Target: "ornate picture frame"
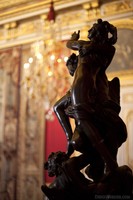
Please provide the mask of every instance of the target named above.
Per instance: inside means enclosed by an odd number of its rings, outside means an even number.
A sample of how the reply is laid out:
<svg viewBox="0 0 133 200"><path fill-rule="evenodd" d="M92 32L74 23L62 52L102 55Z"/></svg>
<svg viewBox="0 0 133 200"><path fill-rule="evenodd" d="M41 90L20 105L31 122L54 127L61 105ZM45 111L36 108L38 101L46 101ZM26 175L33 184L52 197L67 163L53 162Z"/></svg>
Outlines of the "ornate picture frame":
<svg viewBox="0 0 133 200"><path fill-rule="evenodd" d="M114 21L113 25L114 24L117 27L118 31L118 40L116 46L116 52L111 64L107 72L108 76L111 77L117 76L121 78L122 79L128 79L133 77L133 62L132 58L133 52L133 19L122 19L118 21Z"/></svg>

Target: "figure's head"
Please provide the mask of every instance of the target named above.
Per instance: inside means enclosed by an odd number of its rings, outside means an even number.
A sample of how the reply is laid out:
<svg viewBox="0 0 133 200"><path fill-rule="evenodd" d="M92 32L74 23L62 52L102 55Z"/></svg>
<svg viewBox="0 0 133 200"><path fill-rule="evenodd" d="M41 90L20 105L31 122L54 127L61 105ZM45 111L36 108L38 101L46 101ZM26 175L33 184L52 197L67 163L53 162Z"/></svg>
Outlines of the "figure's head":
<svg viewBox="0 0 133 200"><path fill-rule="evenodd" d="M113 45L114 44L116 43L117 39L117 30L113 25L106 21L102 21L102 19L98 19L96 24L95 22L90 30L88 30L88 37L91 41L98 42L102 43L107 42ZM109 32L112 36L110 38L109 34Z"/></svg>
<svg viewBox="0 0 133 200"><path fill-rule="evenodd" d="M48 174L50 177L57 176L61 173L60 169L62 165L63 162L67 160L68 160L69 157L68 156L65 152L58 151L58 152L53 153L55 152L53 152L49 155L48 160L44 165L44 169L48 170Z"/></svg>

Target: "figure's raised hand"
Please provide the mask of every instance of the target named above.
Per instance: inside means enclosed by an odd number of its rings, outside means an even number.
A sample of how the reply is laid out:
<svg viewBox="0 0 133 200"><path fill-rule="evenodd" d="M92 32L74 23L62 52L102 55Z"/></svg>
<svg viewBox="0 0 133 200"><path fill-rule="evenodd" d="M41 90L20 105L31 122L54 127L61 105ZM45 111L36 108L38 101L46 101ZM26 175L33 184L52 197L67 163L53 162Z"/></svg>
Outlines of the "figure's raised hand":
<svg viewBox="0 0 133 200"><path fill-rule="evenodd" d="M71 37L72 40L78 40L80 36L80 30L78 30L78 33L74 32Z"/></svg>

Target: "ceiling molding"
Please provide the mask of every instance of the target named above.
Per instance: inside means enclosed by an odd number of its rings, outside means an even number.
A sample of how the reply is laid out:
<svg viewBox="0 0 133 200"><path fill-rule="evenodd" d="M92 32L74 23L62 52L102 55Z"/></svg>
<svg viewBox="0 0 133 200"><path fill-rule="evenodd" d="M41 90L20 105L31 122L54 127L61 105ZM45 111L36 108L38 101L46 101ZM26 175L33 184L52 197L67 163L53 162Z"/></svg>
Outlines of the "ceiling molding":
<svg viewBox="0 0 133 200"><path fill-rule="evenodd" d="M48 13L51 0L46 0L38 3L34 2L31 4L24 3L22 4L17 4L16 3L17 7L15 6L11 9L3 10L0 14L0 25L13 21L16 21L26 19L31 17L35 17L35 16ZM54 5L55 11L59 11L65 9L65 10L69 8L76 7L81 5L81 8L84 3L92 2L94 0L72 0L68 0L66 4L66 1L64 0L55 0L54 3ZM9 3L10 6L10 1L8 1ZM2 8L1 6L0 8ZM19 3L19 0L18 1Z"/></svg>

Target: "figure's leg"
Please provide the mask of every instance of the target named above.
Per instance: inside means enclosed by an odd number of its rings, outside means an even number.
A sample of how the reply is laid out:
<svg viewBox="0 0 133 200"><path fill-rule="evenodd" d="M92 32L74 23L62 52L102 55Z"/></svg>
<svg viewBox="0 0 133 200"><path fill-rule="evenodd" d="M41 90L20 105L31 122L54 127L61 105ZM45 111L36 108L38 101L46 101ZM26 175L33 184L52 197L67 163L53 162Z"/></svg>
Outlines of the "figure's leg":
<svg viewBox="0 0 133 200"><path fill-rule="evenodd" d="M85 171L85 172L89 178L94 179L92 180L96 182L98 181L103 177L104 173L104 162L101 156L100 155L92 145L90 141L81 128L77 125L74 131L72 139L72 143L75 150L80 152L83 153L86 158L84 159L87 161L86 165L87 167ZM85 165L84 166L85 168ZM87 166L88 165L90 166Z"/></svg>
<svg viewBox="0 0 133 200"><path fill-rule="evenodd" d="M85 120L79 120L79 122L84 132L91 142L93 147L95 148L102 158L107 166L108 166L109 170L111 171L118 167L116 160L114 159L104 142L104 140L101 136L97 129L94 126L91 121L90 119L90 122L89 122Z"/></svg>
<svg viewBox="0 0 133 200"><path fill-rule="evenodd" d="M54 111L64 131L66 135L68 141L70 141L72 137L73 134L71 126L69 119L69 117L65 114L65 110L68 105L69 105L68 98L70 98L70 93L67 93L66 95L62 97L59 101L56 102L53 108L54 108Z"/></svg>
<svg viewBox="0 0 133 200"><path fill-rule="evenodd" d="M69 177L74 180L76 184L81 184L83 187L85 183L86 184L90 183L91 182L87 179L85 177L82 172L79 171L81 170L88 165L88 160L89 162L87 154L81 154L81 155L73 157L72 157L65 162L64 164L64 168Z"/></svg>
<svg viewBox="0 0 133 200"><path fill-rule="evenodd" d="M70 100L70 91L58 101L56 103L53 108L54 108L54 111L63 129L65 133L68 144L68 148L67 153L69 157L74 151L73 147L70 142L73 134L71 126L68 115L66 115L65 110L69 105L71 103Z"/></svg>

